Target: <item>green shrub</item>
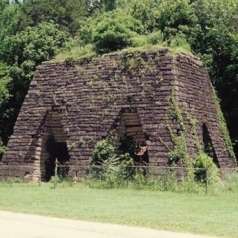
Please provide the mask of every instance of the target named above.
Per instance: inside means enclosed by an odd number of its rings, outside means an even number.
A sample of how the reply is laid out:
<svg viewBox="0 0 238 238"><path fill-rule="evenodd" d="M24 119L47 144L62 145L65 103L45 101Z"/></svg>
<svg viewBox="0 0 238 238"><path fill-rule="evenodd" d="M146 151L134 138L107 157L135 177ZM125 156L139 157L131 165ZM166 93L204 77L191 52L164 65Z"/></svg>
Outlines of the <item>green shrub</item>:
<svg viewBox="0 0 238 238"><path fill-rule="evenodd" d="M91 168L89 178L89 183L91 187L95 187L95 185L99 188L116 188L125 186L131 178L133 174L133 173L132 167L133 161L129 156L130 155L124 155L122 159L122 157L110 159L103 162L100 166L100 167L92 165Z"/></svg>
<svg viewBox="0 0 238 238"><path fill-rule="evenodd" d="M131 43L132 47L142 47L148 45L148 37L145 35L137 35L131 38Z"/></svg>
<svg viewBox="0 0 238 238"><path fill-rule="evenodd" d="M81 39L84 44L88 44L90 43L94 45L97 53L105 53L122 49L131 45L131 38L137 34L143 33L143 28L138 20L129 15L125 14L125 12L121 11L114 11L112 12L108 12L103 14L98 17L94 18L90 18L86 23L85 21L85 26L81 29L80 34Z"/></svg>
<svg viewBox="0 0 238 238"><path fill-rule="evenodd" d="M195 163L194 163L196 179L203 182L205 181L209 184L213 184L219 182L219 170L213 161L213 159L203 152L201 152L196 156L195 160Z"/></svg>
<svg viewBox="0 0 238 238"><path fill-rule="evenodd" d="M163 40L163 36L161 32L160 31L156 31L146 35L138 35L132 38L132 46L134 47L138 47L150 45L159 45L164 43Z"/></svg>
<svg viewBox="0 0 238 238"><path fill-rule="evenodd" d="M196 156L194 164L190 167L188 166L185 174L187 174L185 177L178 179L176 169L171 168L162 170L164 171L155 177L150 174L150 168L139 168L134 166L135 158L129 154L130 149L135 147L129 141L127 146L122 148L120 144L115 146L112 141L108 139L101 140L103 141L98 142L93 153L93 157L91 167L89 173L89 178L88 183L91 187L106 188L131 187L137 189L184 192L197 193L208 191L208 186L211 187L220 184L219 170L214 163L212 158L210 158L206 153L201 152ZM181 144L175 151L173 155L172 151L170 156L181 156L184 160L184 151L186 151ZM232 189L236 186L232 184ZM237 182L235 179L234 184ZM123 140L121 142L123 146Z"/></svg>
<svg viewBox="0 0 238 238"><path fill-rule="evenodd" d="M132 0L130 5L129 6L128 11L129 9L129 14L133 16L135 18L139 20L144 27L144 33L153 32L156 28L158 24L157 25L158 11L158 3L155 1L157 0Z"/></svg>
<svg viewBox="0 0 238 238"><path fill-rule="evenodd" d="M186 139L184 133L183 133L180 135L171 134L173 139L174 147L169 153L169 165L173 165L176 166L179 161L182 161L185 166L188 167L190 164L190 160L187 151L187 146Z"/></svg>
<svg viewBox="0 0 238 238"><path fill-rule="evenodd" d="M9 76L9 72L8 68L6 64L0 62L0 106L1 104L1 103L8 99L10 95L9 96L9 92L8 87L7 87L10 80Z"/></svg>
<svg viewBox="0 0 238 238"><path fill-rule="evenodd" d="M44 22L35 27L28 27L23 31L16 35L5 38L1 46L0 57L4 59L10 66L14 64L23 69L23 66L27 64L26 62L31 62L31 70L35 69L36 65L37 65L44 61L51 59L60 48L65 47L66 43L69 39L68 33L59 30L59 26L51 22Z"/></svg>
<svg viewBox="0 0 238 238"><path fill-rule="evenodd" d="M114 19L109 18L105 20L99 23L98 23L92 36L92 40L95 45L96 51L99 53L104 53L117 50L122 49L132 44L131 43L130 37L131 39L131 33L130 31L126 26Z"/></svg>
<svg viewBox="0 0 238 238"><path fill-rule="evenodd" d="M92 160L94 164L99 164L99 165L103 163L103 162L107 160L114 159L116 155L116 150L114 146L110 140L109 139L105 139L100 141L99 141L96 146L93 152Z"/></svg>
<svg viewBox="0 0 238 238"><path fill-rule="evenodd" d="M177 52L179 51L186 52L190 52L192 51L191 48L190 44L188 42L183 34L178 34L176 35L172 38L170 39L169 46Z"/></svg>
<svg viewBox="0 0 238 238"><path fill-rule="evenodd" d="M178 33L182 33L189 36L192 35L194 29L195 29L197 22L197 17L193 8L192 5L189 0L161 0L159 4L158 16L156 20L158 25L158 27L164 34L166 39L173 37Z"/></svg>
<svg viewBox="0 0 238 238"><path fill-rule="evenodd" d="M121 154L119 150L115 146L109 139L105 139L98 142L93 153L92 161L91 166L89 173L90 178L95 179L99 179L102 186L108 188L119 187L128 180L132 178L133 174L133 160L131 156L127 153Z"/></svg>
<svg viewBox="0 0 238 238"><path fill-rule="evenodd" d="M148 43L154 45L158 44L162 44L163 42L163 36L162 32L158 30L158 31L153 32L147 35L148 41Z"/></svg>
<svg viewBox="0 0 238 238"><path fill-rule="evenodd" d="M8 141L9 136L12 132L13 126L15 122L21 106L34 74L36 67L44 61L52 59L59 49L65 46L69 38L68 34L60 30L58 25L50 22L43 22L34 27L28 27L22 31L10 36L6 36L0 45L0 61L4 61L5 65L1 64L0 67L0 100L3 100L3 108L0 102L0 117L1 125L4 124L4 127L0 128L0 134L4 142ZM7 99L11 93L10 101Z"/></svg>

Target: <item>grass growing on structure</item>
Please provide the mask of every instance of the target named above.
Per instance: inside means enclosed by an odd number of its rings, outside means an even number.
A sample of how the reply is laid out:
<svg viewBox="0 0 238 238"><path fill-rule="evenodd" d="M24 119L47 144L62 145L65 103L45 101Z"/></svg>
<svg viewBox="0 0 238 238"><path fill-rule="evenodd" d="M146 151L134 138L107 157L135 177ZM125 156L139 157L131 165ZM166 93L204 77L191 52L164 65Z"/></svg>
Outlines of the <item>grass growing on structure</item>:
<svg viewBox="0 0 238 238"><path fill-rule="evenodd" d="M8 184L0 183L0 209L12 211L61 217L94 221L115 223L141 226L174 231L188 232L201 234L216 235L222 237L233 238L237 237L238 227L237 228L238 206L238 191L221 193L214 195L209 195L186 193L179 193L150 191L131 189L92 189L84 184L75 184L63 183L58 185L56 189L52 189L52 184L41 184L41 186L34 184L28 184L14 183ZM232 179L235 187L238 180Z"/></svg>
<svg viewBox="0 0 238 238"><path fill-rule="evenodd" d="M190 49L189 48L182 45L178 45L174 44L171 45L166 42L162 42L161 44L146 44L142 46L130 47L120 50L107 53L106 55L109 54L133 53L138 52L138 53L149 52L155 52L166 48L171 55L176 55L182 53L192 56L193 55ZM80 46L76 45L59 53L60 54L56 55L52 62L60 62L64 61L68 59L77 60L79 60L83 58L90 58L100 56L100 54L96 53L95 49L94 49L93 45L89 44L84 46Z"/></svg>
<svg viewBox="0 0 238 238"><path fill-rule="evenodd" d="M66 60L67 62L67 59L74 59L72 60L78 59L85 58L89 57L90 58L94 56L96 56L96 54L95 50L94 50L92 45L88 44L90 45L80 46L73 46L72 48L68 49L66 49L58 54L52 61L58 62Z"/></svg>

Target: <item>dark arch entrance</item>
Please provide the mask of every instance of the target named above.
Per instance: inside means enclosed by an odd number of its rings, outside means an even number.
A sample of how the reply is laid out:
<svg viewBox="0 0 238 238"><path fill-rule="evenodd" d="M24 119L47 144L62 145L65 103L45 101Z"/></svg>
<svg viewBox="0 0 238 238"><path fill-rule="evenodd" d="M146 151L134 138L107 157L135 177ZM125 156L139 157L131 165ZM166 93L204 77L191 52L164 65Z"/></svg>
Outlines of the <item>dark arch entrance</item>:
<svg viewBox="0 0 238 238"><path fill-rule="evenodd" d="M129 153L134 160L135 164L137 165L144 166L148 164L149 160L148 149L146 141L150 139L148 137L143 131L143 130L139 116L137 111L136 108L125 108L121 110L120 117L120 125L118 129L119 131L120 141L120 145L119 150L123 153Z"/></svg>
<svg viewBox="0 0 238 238"><path fill-rule="evenodd" d="M57 175L62 178L67 176L69 168L68 169L67 162L69 161L70 157L68 151L66 142L57 142L54 137L55 136L49 135L46 144L46 150L48 155L46 159L45 160L45 165L44 163L45 169L45 181L49 181L53 175L54 176L57 174ZM57 165L57 170L56 167L56 163Z"/></svg>
<svg viewBox="0 0 238 238"><path fill-rule="evenodd" d="M41 163L41 177L43 181L49 181L53 176L57 175L62 178L67 177L69 170L69 164L70 156L67 145L67 136L64 130L64 128L61 122L62 112L59 110L52 110L47 116L45 124L45 130L43 136Z"/></svg>
<svg viewBox="0 0 238 238"><path fill-rule="evenodd" d="M205 123L202 126L202 130L203 144L203 148L204 152L212 158L213 158L213 162L217 165L216 166L220 168L219 162L217 157L215 151L210 135L207 127Z"/></svg>

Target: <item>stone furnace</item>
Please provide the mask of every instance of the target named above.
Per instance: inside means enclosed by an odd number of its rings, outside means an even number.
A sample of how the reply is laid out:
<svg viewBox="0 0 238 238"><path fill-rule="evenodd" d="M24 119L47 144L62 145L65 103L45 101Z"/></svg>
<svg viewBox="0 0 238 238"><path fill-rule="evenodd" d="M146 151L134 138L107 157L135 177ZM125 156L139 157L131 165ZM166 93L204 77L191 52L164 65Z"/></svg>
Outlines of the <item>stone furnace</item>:
<svg viewBox="0 0 238 238"><path fill-rule="evenodd" d="M191 159L201 149L205 150L211 156L218 167L222 168L235 166L231 145L217 100L207 72L196 57L182 53L178 54L172 53L166 48L142 52L138 51L130 52L128 51L108 54L100 57L83 59L77 61L67 60L61 63L47 62L38 67L24 102L8 144L8 149L1 162L0 173L1 177L28 177L33 180L49 180L53 174L56 158L61 165L67 165L67 172L69 176L82 176L90 162L93 150L97 142L111 133L130 136L140 145L146 146L148 155L148 165L157 167L168 166L173 162L183 165L183 161L176 161L176 151L182 142Z"/></svg>

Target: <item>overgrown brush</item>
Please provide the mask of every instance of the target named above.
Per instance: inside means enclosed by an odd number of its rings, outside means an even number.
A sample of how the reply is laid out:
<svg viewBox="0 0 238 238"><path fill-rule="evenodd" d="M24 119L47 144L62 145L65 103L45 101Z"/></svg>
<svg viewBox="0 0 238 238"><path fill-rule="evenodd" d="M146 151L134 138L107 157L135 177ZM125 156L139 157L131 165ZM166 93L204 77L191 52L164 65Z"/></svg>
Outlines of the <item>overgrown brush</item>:
<svg viewBox="0 0 238 238"><path fill-rule="evenodd" d="M125 188L130 187L138 189L166 191L179 192L192 192L199 193L203 191L207 192L209 186L213 186L214 184L219 182L219 171L211 159L207 154L200 152L195 159L194 162L193 168L179 168L169 167L159 171L156 176L149 166L136 166L134 159L131 155L134 148L132 143L127 144L127 150L131 153L123 153L113 143L110 139L106 139L97 143L94 151L87 181L87 183L90 187L103 188ZM181 176L177 176L179 171L183 172Z"/></svg>

